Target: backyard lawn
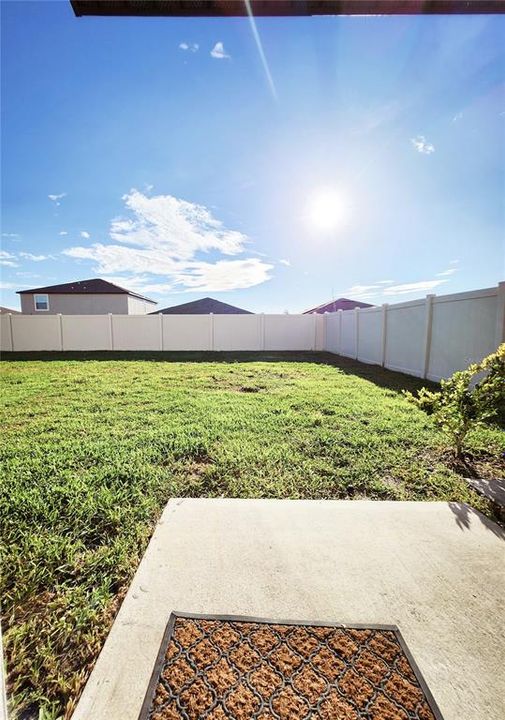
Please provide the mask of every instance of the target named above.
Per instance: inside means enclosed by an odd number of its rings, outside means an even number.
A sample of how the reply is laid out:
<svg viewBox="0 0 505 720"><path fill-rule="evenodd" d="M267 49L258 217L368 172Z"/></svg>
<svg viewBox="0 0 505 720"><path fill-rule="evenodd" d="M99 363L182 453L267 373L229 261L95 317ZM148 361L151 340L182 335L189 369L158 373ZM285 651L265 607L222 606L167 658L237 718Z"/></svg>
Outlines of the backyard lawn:
<svg viewBox="0 0 505 720"><path fill-rule="evenodd" d="M3 551L2 587L4 639L9 669L9 693L17 710L42 720L70 715L165 503L173 496L434 500L467 502L489 514L489 505L466 487L430 418L405 400L400 390L420 388L421 381L325 354L288 354L207 356L144 354L114 357L110 354L33 360L9 358L1 363L3 419L2 470L0 509ZM474 432L469 443L480 474L496 472L505 451L504 432L490 429Z"/></svg>

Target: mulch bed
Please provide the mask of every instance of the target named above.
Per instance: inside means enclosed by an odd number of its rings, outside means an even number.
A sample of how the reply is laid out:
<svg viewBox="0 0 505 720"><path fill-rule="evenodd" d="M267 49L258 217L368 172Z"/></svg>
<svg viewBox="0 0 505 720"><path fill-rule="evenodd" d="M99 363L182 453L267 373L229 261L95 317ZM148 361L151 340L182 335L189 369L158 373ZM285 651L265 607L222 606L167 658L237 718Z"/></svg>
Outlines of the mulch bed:
<svg viewBox="0 0 505 720"><path fill-rule="evenodd" d="M177 612L170 617L139 720L302 720L313 718L324 720L443 720L441 715L397 628L393 626L354 626L311 623L304 624L244 618L188 615Z"/></svg>

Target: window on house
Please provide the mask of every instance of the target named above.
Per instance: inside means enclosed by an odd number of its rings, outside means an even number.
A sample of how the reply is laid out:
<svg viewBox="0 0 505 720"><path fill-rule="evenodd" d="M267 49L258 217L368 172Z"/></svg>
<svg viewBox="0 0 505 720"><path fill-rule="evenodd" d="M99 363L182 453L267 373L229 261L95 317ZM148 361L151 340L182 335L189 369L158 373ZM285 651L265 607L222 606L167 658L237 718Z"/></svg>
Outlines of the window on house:
<svg viewBox="0 0 505 720"><path fill-rule="evenodd" d="M36 294L34 297L35 311L45 311L49 310L49 302L47 294Z"/></svg>

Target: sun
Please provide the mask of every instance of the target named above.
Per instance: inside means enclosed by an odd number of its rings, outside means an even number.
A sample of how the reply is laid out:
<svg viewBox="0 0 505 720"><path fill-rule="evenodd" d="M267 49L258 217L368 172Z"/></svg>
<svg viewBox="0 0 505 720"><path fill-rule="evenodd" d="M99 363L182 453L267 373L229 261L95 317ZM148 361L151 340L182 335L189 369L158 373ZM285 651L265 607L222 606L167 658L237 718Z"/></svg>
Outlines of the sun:
<svg viewBox="0 0 505 720"><path fill-rule="evenodd" d="M307 221L310 227L315 230L321 232L335 231L343 227L347 221L349 213L347 203L342 193L334 188L319 188L312 193L308 199L307 214Z"/></svg>

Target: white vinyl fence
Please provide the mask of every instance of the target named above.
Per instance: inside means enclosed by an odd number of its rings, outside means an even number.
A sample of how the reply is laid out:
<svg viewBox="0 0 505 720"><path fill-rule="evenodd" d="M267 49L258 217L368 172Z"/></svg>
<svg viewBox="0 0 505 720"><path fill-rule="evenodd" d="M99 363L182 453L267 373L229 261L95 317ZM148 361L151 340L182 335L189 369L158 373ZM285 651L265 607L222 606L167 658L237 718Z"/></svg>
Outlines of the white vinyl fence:
<svg viewBox="0 0 505 720"><path fill-rule="evenodd" d="M437 381L493 352L505 338L505 283L500 283L498 287L438 297L430 295L424 299L390 305L318 315L80 315L62 316L0 315L0 351L87 351L102 350L137 351L300 351L323 350L428 379Z"/></svg>
<svg viewBox="0 0 505 720"><path fill-rule="evenodd" d="M325 315L325 349L331 352L356 359L362 362L381 365L389 369L436 381L446 377L493 352L505 339L505 283L500 283L498 287L444 296L429 295L424 299L390 305L342 311Z"/></svg>
<svg viewBox="0 0 505 720"><path fill-rule="evenodd" d="M324 317L320 315L161 315L50 315L44 316L0 314L0 351L93 351L100 350L133 351L298 351L324 350Z"/></svg>

